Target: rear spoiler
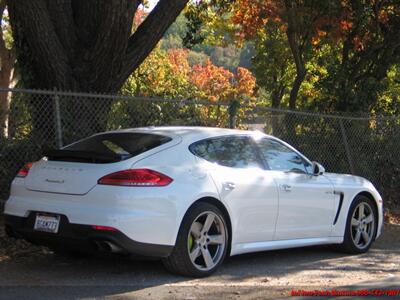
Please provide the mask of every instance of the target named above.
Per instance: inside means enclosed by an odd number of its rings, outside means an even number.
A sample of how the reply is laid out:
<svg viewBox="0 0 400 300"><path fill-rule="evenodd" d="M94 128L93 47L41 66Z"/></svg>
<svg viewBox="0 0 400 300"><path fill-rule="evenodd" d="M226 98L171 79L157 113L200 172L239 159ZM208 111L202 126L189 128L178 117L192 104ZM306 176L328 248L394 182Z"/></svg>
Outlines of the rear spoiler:
<svg viewBox="0 0 400 300"><path fill-rule="evenodd" d="M104 163L117 162L122 160L127 157L113 153L100 153L93 151L66 150L62 149L56 150L58 149L48 149L43 152L43 156L47 157L48 160L61 161L84 162L95 163Z"/></svg>

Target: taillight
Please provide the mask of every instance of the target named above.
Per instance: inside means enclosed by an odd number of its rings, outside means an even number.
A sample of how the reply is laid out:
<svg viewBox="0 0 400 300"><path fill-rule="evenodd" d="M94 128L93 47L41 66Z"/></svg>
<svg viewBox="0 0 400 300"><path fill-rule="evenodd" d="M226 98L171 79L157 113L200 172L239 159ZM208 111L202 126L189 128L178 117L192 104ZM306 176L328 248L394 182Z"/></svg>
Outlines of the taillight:
<svg viewBox="0 0 400 300"><path fill-rule="evenodd" d="M112 232L118 231L118 230L112 227L104 226L92 225L92 229L100 231L114 231Z"/></svg>
<svg viewBox="0 0 400 300"><path fill-rule="evenodd" d="M168 176L153 170L145 169L129 169L109 174L103 177L98 180L98 184L106 185L125 186L165 186L171 183L173 180Z"/></svg>
<svg viewBox="0 0 400 300"><path fill-rule="evenodd" d="M27 176L33 164L32 162L28 162L30 163L26 163L19 171L16 176L17 177L23 178Z"/></svg>

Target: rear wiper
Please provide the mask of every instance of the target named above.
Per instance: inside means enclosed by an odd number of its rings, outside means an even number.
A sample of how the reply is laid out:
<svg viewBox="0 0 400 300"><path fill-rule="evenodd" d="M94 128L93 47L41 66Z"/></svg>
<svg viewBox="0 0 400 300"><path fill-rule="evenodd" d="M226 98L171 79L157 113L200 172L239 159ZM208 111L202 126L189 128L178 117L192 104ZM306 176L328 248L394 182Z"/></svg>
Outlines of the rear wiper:
<svg viewBox="0 0 400 300"><path fill-rule="evenodd" d="M93 151L68 150L62 149L56 150L55 148L50 150L45 150L42 155L46 156L49 160L70 161L82 161L95 163L116 162L123 160L123 156L113 153L100 153Z"/></svg>

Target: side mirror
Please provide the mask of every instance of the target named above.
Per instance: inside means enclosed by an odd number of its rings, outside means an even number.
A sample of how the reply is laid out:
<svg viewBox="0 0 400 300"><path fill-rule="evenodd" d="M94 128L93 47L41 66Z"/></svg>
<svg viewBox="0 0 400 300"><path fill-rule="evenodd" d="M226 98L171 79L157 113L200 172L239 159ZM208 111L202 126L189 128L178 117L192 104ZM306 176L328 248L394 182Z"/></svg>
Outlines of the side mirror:
<svg viewBox="0 0 400 300"><path fill-rule="evenodd" d="M312 164L313 168L313 175L317 176L319 175L323 175L325 173L325 169L322 165L317 162L313 162Z"/></svg>

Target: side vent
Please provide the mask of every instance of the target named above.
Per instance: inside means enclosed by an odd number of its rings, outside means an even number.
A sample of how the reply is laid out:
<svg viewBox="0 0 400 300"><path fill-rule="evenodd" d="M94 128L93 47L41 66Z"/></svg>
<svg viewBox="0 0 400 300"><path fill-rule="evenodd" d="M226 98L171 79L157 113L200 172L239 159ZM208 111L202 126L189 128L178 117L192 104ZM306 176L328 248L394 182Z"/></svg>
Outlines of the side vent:
<svg viewBox="0 0 400 300"><path fill-rule="evenodd" d="M343 192L335 191L334 192L335 195L340 195L339 203L335 218L333 224L334 226L337 222L338 218L339 217L343 202L344 198L344 194Z"/></svg>

